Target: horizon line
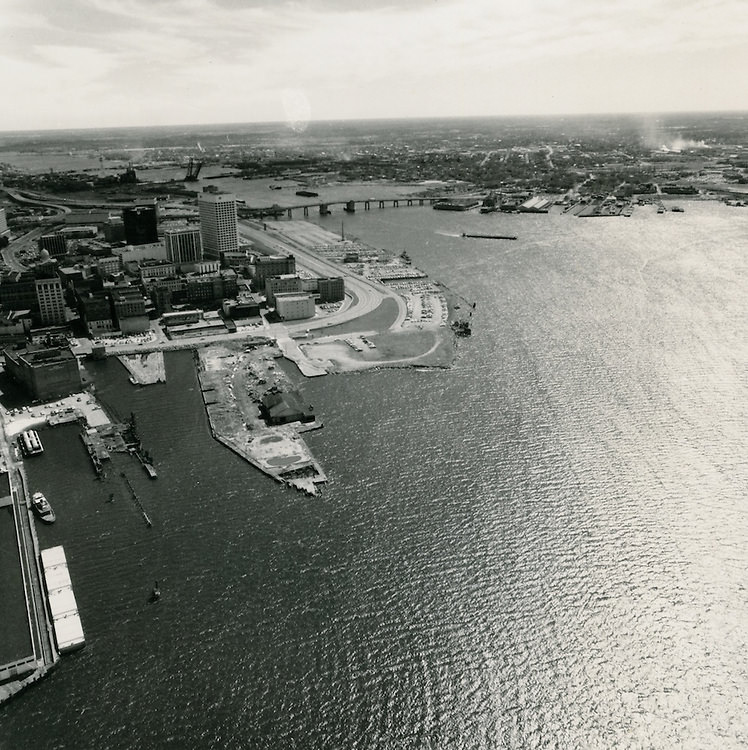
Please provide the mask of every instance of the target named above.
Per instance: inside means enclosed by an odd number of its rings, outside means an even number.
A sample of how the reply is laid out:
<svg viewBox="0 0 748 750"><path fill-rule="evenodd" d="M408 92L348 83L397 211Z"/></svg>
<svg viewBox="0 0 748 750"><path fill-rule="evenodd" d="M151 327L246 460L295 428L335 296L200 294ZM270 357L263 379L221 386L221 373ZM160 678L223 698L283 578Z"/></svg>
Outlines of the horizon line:
<svg viewBox="0 0 748 750"><path fill-rule="evenodd" d="M310 119L304 128L314 124L384 122L417 122L441 120L489 120L581 118L596 118L615 117L622 118L647 117L725 115L748 115L748 109L716 110L680 110L609 112L573 112L540 114L536 113L498 114L406 116L356 117ZM82 127L58 127L23 129L0 130L0 136L23 134L44 133L79 132L99 130L114 130L187 128L206 127L229 127L253 125L260 126L291 127L292 120L250 120L246 121L177 123L163 124L86 126Z"/></svg>

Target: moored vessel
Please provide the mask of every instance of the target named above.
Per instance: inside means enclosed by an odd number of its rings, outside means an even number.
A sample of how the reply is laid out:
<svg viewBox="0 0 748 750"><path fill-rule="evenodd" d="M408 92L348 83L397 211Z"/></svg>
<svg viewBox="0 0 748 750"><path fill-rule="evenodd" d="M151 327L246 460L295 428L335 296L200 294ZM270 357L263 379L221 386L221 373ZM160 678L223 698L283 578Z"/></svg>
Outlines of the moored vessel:
<svg viewBox="0 0 748 750"><path fill-rule="evenodd" d="M516 240L518 236L514 235L485 234L481 234L467 233L463 232L461 237L467 238L490 239L495 239Z"/></svg>
<svg viewBox="0 0 748 750"><path fill-rule="evenodd" d="M42 454L44 450L37 433L35 430L25 430L19 437L19 444L23 455L27 457Z"/></svg>
<svg viewBox="0 0 748 750"><path fill-rule="evenodd" d="M38 491L33 493L31 501L33 510L40 519L43 522L51 524L56 520L56 516L50 504L42 492Z"/></svg>

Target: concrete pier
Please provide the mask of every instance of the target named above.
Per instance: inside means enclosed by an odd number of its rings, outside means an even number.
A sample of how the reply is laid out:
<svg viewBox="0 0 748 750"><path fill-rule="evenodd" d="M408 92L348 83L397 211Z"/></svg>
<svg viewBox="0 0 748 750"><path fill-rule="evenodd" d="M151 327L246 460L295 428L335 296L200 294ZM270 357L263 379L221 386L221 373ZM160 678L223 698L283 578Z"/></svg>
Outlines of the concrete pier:
<svg viewBox="0 0 748 750"><path fill-rule="evenodd" d="M118 356L119 360L130 374L132 383L138 385L143 385L154 384L160 382L166 382L165 364L163 352L151 352L143 354L131 354Z"/></svg>
<svg viewBox="0 0 748 750"><path fill-rule="evenodd" d="M282 391L291 386L275 365L275 356L281 355L278 350L266 346L254 351L228 345L217 345L198 352L198 377L212 434L214 438L243 458L249 463L277 481L313 495L317 493L317 485L326 481L326 475L299 433L322 425L317 422L296 422L268 427L260 417L256 400L273 385Z"/></svg>

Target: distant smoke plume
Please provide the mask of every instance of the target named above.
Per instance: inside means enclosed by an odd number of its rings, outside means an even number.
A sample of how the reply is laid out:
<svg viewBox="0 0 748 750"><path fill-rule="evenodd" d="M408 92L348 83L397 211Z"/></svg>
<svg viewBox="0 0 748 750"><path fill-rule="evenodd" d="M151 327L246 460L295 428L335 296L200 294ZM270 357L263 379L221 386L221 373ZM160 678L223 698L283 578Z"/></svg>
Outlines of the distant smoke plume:
<svg viewBox="0 0 748 750"><path fill-rule="evenodd" d="M685 150L699 148L708 148L707 144L703 140L697 141L690 139L685 139L680 136L665 132L660 122L653 119L646 119L642 121L642 140L647 147L653 150L659 150L665 152L679 152Z"/></svg>
<svg viewBox="0 0 748 750"><path fill-rule="evenodd" d="M680 137L677 137L669 142L664 143L659 147L663 151L672 151L679 152L685 150L699 148L707 148L707 144L703 140L697 141L690 139L684 139Z"/></svg>

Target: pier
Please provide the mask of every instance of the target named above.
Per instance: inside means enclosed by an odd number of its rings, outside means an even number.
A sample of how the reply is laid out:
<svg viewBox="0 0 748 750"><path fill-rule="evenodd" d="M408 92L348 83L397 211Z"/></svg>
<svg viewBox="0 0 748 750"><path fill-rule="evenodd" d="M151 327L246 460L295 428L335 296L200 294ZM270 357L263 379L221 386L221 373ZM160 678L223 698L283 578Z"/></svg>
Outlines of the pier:
<svg viewBox="0 0 748 750"><path fill-rule="evenodd" d="M276 386L278 392L284 392L288 386L274 364L274 355L281 353L271 346L251 351L225 344L213 346L196 353L198 364L198 378L211 431L214 438L249 463L278 482L314 495L319 491L317 485L326 481L326 475L299 433L321 427L318 421L295 421L268 426L260 415L260 402L270 386Z"/></svg>

